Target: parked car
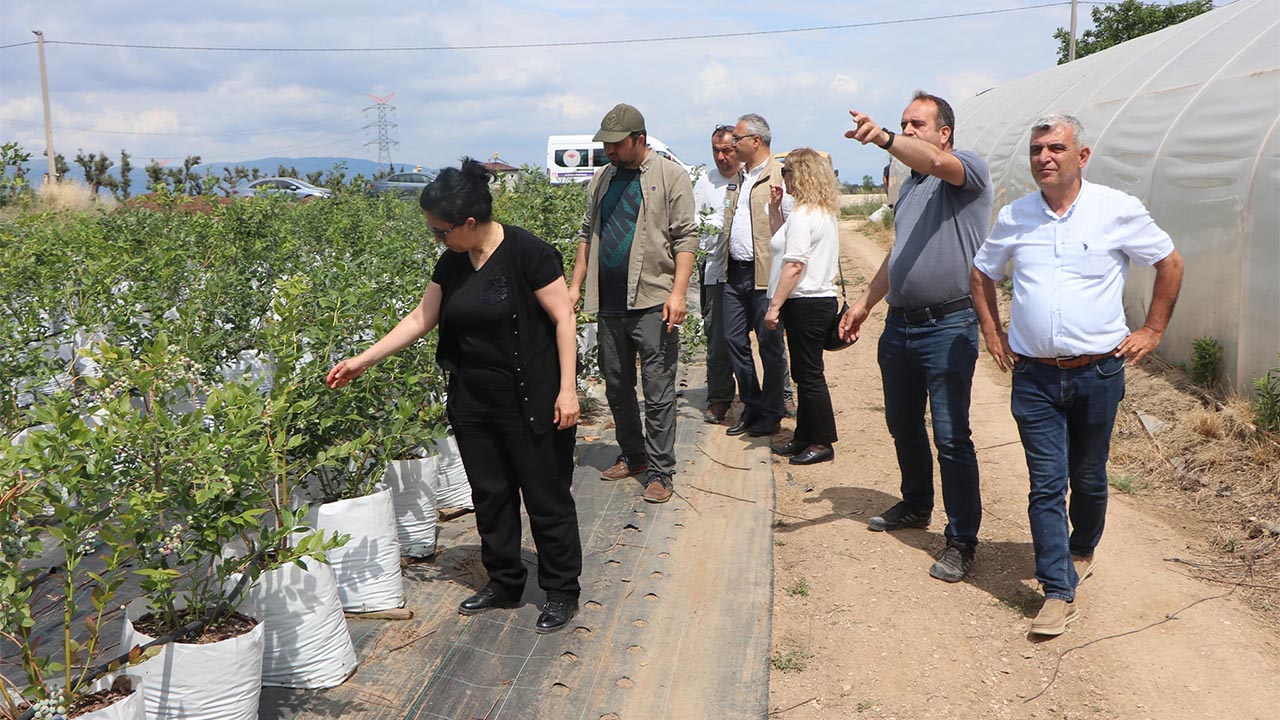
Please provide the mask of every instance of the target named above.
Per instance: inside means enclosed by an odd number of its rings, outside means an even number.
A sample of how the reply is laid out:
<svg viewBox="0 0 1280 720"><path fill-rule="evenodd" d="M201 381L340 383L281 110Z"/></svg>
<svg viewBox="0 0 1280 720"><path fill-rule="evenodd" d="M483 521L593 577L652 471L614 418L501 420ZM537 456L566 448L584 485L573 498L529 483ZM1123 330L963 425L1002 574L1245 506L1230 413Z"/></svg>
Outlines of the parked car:
<svg viewBox="0 0 1280 720"><path fill-rule="evenodd" d="M323 198L330 198L333 194L331 190L318 187L297 178L285 177L270 177L249 182L246 186L237 188L232 192L235 196L250 197L262 194L272 195L276 194L289 195L299 199L312 197Z"/></svg>
<svg viewBox="0 0 1280 720"><path fill-rule="evenodd" d="M418 198L425 186L434 180L433 176L424 172L407 172L392 175L372 182L368 188L369 194L379 194L389 192L405 197Z"/></svg>

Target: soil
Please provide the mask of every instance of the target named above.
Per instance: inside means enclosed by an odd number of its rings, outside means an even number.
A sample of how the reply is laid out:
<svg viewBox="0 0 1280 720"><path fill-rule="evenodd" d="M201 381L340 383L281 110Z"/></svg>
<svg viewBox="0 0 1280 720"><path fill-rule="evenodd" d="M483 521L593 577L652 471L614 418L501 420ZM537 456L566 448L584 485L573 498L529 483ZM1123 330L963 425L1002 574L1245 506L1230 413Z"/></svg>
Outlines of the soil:
<svg viewBox="0 0 1280 720"><path fill-rule="evenodd" d="M1264 523L1280 520L1280 456L1273 442L1253 432L1239 402L1219 408L1186 391L1185 375L1151 360L1127 371L1128 392L1115 433L1110 471L1113 491L1095 573L1079 588L1080 619L1058 638L1031 637L1026 629L1041 605L1026 514L1027 469L1009 406L1009 380L983 351L974 380L971 417L982 476L984 518L974 574L962 584L945 584L927 575L932 556L944 546L941 495L929 529L869 533L865 521L899 500L897 460L885 424L876 347L886 308L881 304L866 323L857 346L825 357L841 440L835 462L801 468L775 461L776 505L771 716L791 720L825 718L1020 718L1226 719L1273 718L1280 699L1280 540ZM841 223L844 268L852 297L860 293L885 254L885 235L859 221ZM1165 427L1144 431L1137 413L1159 419ZM774 442L788 440L791 420Z"/></svg>
<svg viewBox="0 0 1280 720"><path fill-rule="evenodd" d="M232 612L215 626L204 628L198 636L189 637L183 640L184 643L200 645L211 644L243 635L255 628L259 621L238 612ZM138 631L157 639L170 632L170 628L161 626L153 615L148 614L143 616L133 623ZM176 619L180 627L199 619L195 614L179 613Z"/></svg>
<svg viewBox="0 0 1280 720"><path fill-rule="evenodd" d="M135 690L127 677L121 676L116 679L108 689L84 695L68 709L68 718L76 718L109 707L132 694Z"/></svg>

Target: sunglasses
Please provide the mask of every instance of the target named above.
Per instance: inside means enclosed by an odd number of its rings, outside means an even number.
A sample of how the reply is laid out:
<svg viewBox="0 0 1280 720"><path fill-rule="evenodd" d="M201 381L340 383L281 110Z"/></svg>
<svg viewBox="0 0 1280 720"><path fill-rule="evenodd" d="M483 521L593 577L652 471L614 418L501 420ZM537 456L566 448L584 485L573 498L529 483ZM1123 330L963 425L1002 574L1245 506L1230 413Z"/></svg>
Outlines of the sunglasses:
<svg viewBox="0 0 1280 720"><path fill-rule="evenodd" d="M443 240L451 232L461 226L459 225L455 225L447 229L442 230L428 225L428 228L438 240Z"/></svg>

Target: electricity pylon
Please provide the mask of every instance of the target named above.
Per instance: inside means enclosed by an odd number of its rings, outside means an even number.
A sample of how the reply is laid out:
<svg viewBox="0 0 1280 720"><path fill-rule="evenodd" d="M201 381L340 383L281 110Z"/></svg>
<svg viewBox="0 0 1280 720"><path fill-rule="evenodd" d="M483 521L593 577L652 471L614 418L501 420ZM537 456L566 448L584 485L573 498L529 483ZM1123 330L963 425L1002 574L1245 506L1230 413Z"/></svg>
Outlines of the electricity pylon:
<svg viewBox="0 0 1280 720"><path fill-rule="evenodd" d="M389 119L389 115L393 115L396 108L388 103L395 93L382 98L368 94L375 104L365 108L363 112L377 110L377 117L376 121L365 126L365 130L377 127L377 138L363 144L367 147L376 143L378 147L377 163L380 171L385 170L391 163L391 147L400 145L398 140L392 139L390 135L391 131L398 127L396 123Z"/></svg>

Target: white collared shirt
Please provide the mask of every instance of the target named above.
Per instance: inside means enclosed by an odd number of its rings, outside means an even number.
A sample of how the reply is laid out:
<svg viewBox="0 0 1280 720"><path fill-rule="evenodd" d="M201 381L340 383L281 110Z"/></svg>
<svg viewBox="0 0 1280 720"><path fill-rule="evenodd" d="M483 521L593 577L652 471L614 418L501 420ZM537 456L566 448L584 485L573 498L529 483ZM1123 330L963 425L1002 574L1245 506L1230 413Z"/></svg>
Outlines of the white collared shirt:
<svg viewBox="0 0 1280 720"><path fill-rule="evenodd" d="M751 193L768 161L767 159L755 168L744 169L744 176L737 200L733 225L730 229L728 244L728 252L731 259L741 261L754 261L754 247L751 200ZM781 207L784 220L788 217L794 204L794 197L784 193ZM767 204L758 208L762 212L768 213ZM783 179L779 178L777 182L781 183Z"/></svg>
<svg viewBox="0 0 1280 720"><path fill-rule="evenodd" d="M1009 337L1011 348L1021 356L1047 358L1106 353L1114 349L1129 333L1123 306L1123 292L1130 260L1149 267L1171 254L1175 248L1170 236L1157 226L1139 199L1107 186L1084 182L1075 201L1061 217L1047 206L1040 192L1031 193L1002 208L988 239L980 248L974 260L975 267L992 280L1002 280L1007 263L1013 261L1013 290Z"/></svg>
<svg viewBox="0 0 1280 720"><path fill-rule="evenodd" d="M700 241L700 247L706 254L706 263L703 275L703 284L714 284L724 282L726 278L725 246L720 242L722 233L725 211L725 201L728 189L734 184L737 172L727 178L713 165L702 174L694 185L695 219L703 230Z"/></svg>
<svg viewBox="0 0 1280 720"><path fill-rule="evenodd" d="M836 214L811 205L798 205L771 239L771 267L769 283L766 295L771 299L775 294L785 262L796 262L804 265L800 277L787 298L818 297L837 297L835 278L839 272L839 238Z"/></svg>

